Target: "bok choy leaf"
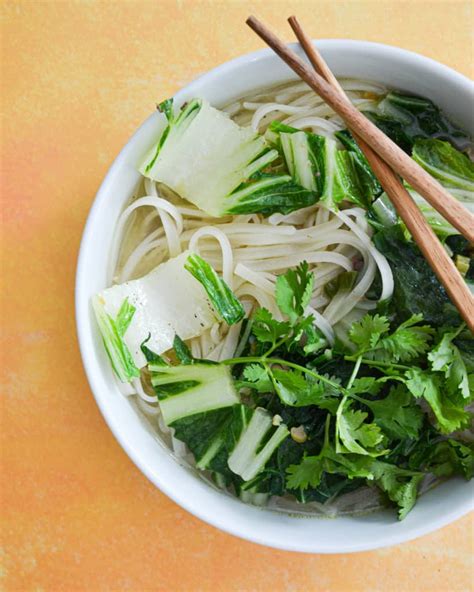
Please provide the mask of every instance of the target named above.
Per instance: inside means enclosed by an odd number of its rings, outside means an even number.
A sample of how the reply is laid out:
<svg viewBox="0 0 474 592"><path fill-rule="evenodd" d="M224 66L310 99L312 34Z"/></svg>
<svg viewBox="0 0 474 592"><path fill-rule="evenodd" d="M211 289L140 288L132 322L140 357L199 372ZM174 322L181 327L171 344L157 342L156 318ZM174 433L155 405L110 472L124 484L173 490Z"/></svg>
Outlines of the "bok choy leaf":
<svg viewBox="0 0 474 592"><path fill-rule="evenodd" d="M368 117L405 151L410 154L413 145L417 139L434 138L451 142L456 148L464 149L469 142L467 134L457 126L453 124L435 104L427 98L410 95L392 91L378 104L376 111L369 111L364 114Z"/></svg>
<svg viewBox="0 0 474 592"><path fill-rule="evenodd" d="M104 345L114 371L121 382L128 382L140 375L139 370L135 364L131 354L123 338L131 322L136 310L125 298L122 304L115 320L106 312L103 301L99 296L95 296L92 301L93 307Z"/></svg>
<svg viewBox="0 0 474 592"><path fill-rule="evenodd" d="M243 306L223 279L219 277L215 271L206 261L196 254L189 255L185 264L185 269L191 273L195 279L199 281L208 295L211 302L215 309L226 323L230 325L237 323L244 317L245 313Z"/></svg>
<svg viewBox="0 0 474 592"><path fill-rule="evenodd" d="M428 172L446 186L459 188L471 193L471 203L474 204L474 164L468 157L468 156L457 150L448 142L435 139L430 139L426 140L417 140L413 148L412 158Z"/></svg>

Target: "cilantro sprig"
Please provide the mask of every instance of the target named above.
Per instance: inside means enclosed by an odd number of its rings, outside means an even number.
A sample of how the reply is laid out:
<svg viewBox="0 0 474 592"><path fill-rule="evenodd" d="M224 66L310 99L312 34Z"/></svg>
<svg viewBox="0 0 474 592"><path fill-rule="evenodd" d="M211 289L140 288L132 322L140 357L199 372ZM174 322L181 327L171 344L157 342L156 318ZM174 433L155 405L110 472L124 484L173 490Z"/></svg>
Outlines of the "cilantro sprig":
<svg viewBox="0 0 474 592"><path fill-rule="evenodd" d="M314 288L314 278L305 263L277 278L275 299L281 315L278 319L262 307L253 315L247 354L222 362L240 369L237 385L248 390L257 403L279 411L289 425L303 421L299 428L307 430L305 443L286 444L276 457L277 467L267 470L269 482L274 482L279 471L284 470L284 489L303 500L310 499L331 479L345 479L348 485L362 480L381 491L390 501L398 506L400 519L404 518L416 502L419 487L427 473L469 475L472 451L468 445L460 443L458 447L441 440L443 436L465 427L470 417L464 406L472 398L473 366L455 342L465 329L438 331L423 321L422 315L415 314L394 327L389 318L379 314L367 315L352 325L349 334L350 347L336 346L330 350L313 317L306 314ZM429 461L421 443L426 433L439 440ZM350 370L345 379L337 374L344 363ZM324 425L324 439L320 441L318 425ZM419 406L422 399L426 407Z"/></svg>

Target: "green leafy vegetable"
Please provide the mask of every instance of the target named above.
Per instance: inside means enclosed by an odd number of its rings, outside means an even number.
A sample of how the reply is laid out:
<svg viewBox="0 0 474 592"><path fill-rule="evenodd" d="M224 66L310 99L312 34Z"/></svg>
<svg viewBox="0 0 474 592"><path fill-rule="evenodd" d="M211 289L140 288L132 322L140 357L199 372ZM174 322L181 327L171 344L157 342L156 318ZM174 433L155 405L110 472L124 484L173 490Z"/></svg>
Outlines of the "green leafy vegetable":
<svg viewBox="0 0 474 592"><path fill-rule="evenodd" d="M340 474L344 475L350 479L359 478L372 478L371 466L373 461L370 457L351 454L338 454L331 443L329 437L330 419L328 417L325 423L325 432L323 444L318 454L309 456L305 454L299 464L292 464L286 469L287 475L286 485L291 490L305 490L310 487L317 488L320 484L325 473L332 474Z"/></svg>
<svg viewBox="0 0 474 592"><path fill-rule="evenodd" d="M225 114L214 108L205 100L194 99L185 105L178 115L173 116L172 101L166 101L159 106L167 117L168 123L157 144L146 157L140 169L143 175L157 181L164 183L181 196L213 216L221 216L226 214L288 212L314 203L317 198L316 194L298 185L287 175L265 175L259 178L255 176L270 165L278 156L278 151L269 149L264 138L249 128L241 128Z"/></svg>
<svg viewBox="0 0 474 592"><path fill-rule="evenodd" d="M368 315L352 325L350 332L350 339L359 346L358 353L363 354L370 351L370 357L380 360L389 360L393 362L410 361L425 353L430 347L430 343L434 330L428 325L419 326L423 318L421 314L415 314L398 326L393 332L389 333L389 324L387 318L379 315L372 316Z"/></svg>
<svg viewBox="0 0 474 592"><path fill-rule="evenodd" d="M387 463L376 461L372 467L374 478L378 486L388 495L389 499L396 503L399 508L399 519L403 520L416 503L419 486L423 478L423 473L408 471Z"/></svg>
<svg viewBox="0 0 474 592"><path fill-rule="evenodd" d="M314 276L309 270L307 262L304 261L294 269L289 269L285 274L278 276L276 284L276 298L277 304L282 313L288 317L291 323L295 323L297 319L304 315L305 310L311 300L314 282Z"/></svg>
<svg viewBox="0 0 474 592"><path fill-rule="evenodd" d="M158 396L164 421L168 425L172 425L176 420L193 415L231 406L240 402L234 386L230 372L227 367L216 364L193 362L195 364L163 367L154 363L149 364L149 369L151 373L151 382Z"/></svg>
<svg viewBox="0 0 474 592"><path fill-rule="evenodd" d="M185 264L185 269L189 271L202 285L206 291L212 304L221 317L230 325L237 323L244 317L245 313L242 305L222 278L220 278L211 266L197 254L190 254Z"/></svg>
<svg viewBox="0 0 474 592"><path fill-rule="evenodd" d="M352 324L349 334L351 339L359 348L359 352L363 352L376 347L382 335L386 334L389 330L389 323L386 317L377 314L373 316L369 315L364 316L360 321Z"/></svg>
<svg viewBox="0 0 474 592"><path fill-rule="evenodd" d="M413 148L412 158L420 165L443 184L449 187L458 187L467 191L474 192L474 163L470 160L468 156L455 149L449 142L433 139L426 140L417 140Z"/></svg>
<svg viewBox="0 0 474 592"><path fill-rule="evenodd" d="M139 377L140 373L134 362L130 352L123 339L135 312L135 308L125 299L122 304L115 320L105 311L105 306L98 295L91 300L104 345L114 371L121 382L128 382L134 378Z"/></svg>
<svg viewBox="0 0 474 592"><path fill-rule="evenodd" d="M318 187L316 180L318 170L318 166L315 155L312 149L308 134L302 131L296 131L289 133L280 132L280 139L281 145L287 166L290 173L297 183L309 190L313 191L317 191Z"/></svg>
<svg viewBox="0 0 474 592"><path fill-rule="evenodd" d="M365 158L351 136L343 135L338 138L351 148L349 150L338 150L335 140L308 132L304 132L279 123L275 121L270 127L270 136L277 147L281 146L288 170L297 182L304 187L318 194L328 206L333 209L344 199L366 207L380 191L380 187Z"/></svg>
<svg viewBox="0 0 474 592"><path fill-rule="evenodd" d="M456 309L449 299L444 288L440 283L416 245L412 242L406 240L400 227L394 226L376 234L373 239L378 250L385 255L391 267L394 278L394 293L389 307L399 322L406 320L414 314L422 314L425 321L431 326L457 326L462 322Z"/></svg>
<svg viewBox="0 0 474 592"><path fill-rule="evenodd" d="M341 453L353 453L374 456L378 456L389 452L382 447L384 439L383 433L377 424L365 422L369 414L359 410L353 410L350 403L344 398L339 405L336 416L336 452Z"/></svg>
<svg viewBox="0 0 474 592"><path fill-rule="evenodd" d="M286 336L288 336L291 330L291 324L288 322L279 321L273 318L272 314L266 308L259 308L256 312L253 319L252 333L261 343L269 343L275 346L280 339Z"/></svg>
<svg viewBox="0 0 474 592"><path fill-rule="evenodd" d="M429 404L436 418L439 428L442 433L449 434L457 430L467 426L471 415L464 409L464 405L458 401L452 399L447 393L443 393L442 389L443 383L440 375L424 371L418 368L412 368L406 372L407 378L406 385L415 398L423 397Z"/></svg>
<svg viewBox="0 0 474 592"><path fill-rule="evenodd" d="M326 409L335 413L339 404L339 398L340 392L337 386L333 387L321 381L305 375L300 371L296 371L276 369L269 370L273 380L275 392L286 405L299 407L311 405L316 405L322 409Z"/></svg>
<svg viewBox="0 0 474 592"><path fill-rule="evenodd" d="M258 213L269 215L276 212L287 214L295 210L313 205L317 200L317 194L304 188L295 182L290 175L279 175L264 173L259 173L254 175L229 196L226 202L226 209L224 213L237 215L241 214Z"/></svg>
<svg viewBox="0 0 474 592"><path fill-rule="evenodd" d="M417 438L422 427L423 421L423 413L420 407L416 403L411 394L402 383L390 389L389 393L385 398L373 400L365 399L363 401L366 406L372 411L374 419L374 423L389 437L394 439Z"/></svg>
<svg viewBox="0 0 474 592"><path fill-rule="evenodd" d="M352 153L352 157L361 189L364 205L366 207L377 197L382 193L382 189L378 180L372 171L368 162L365 156L354 139L351 133L347 130L343 130L335 133L335 135L348 151Z"/></svg>
<svg viewBox="0 0 474 592"><path fill-rule="evenodd" d="M451 123L439 108L429 99L392 91L380 102L377 108L377 112L371 111L365 114L402 148L409 153L415 141L420 138L436 138L449 141L459 149L465 147L468 140L467 134L457 126Z"/></svg>
<svg viewBox="0 0 474 592"><path fill-rule="evenodd" d="M177 357L181 364L186 365L194 363L194 359L188 347L182 339L176 334L173 343L173 348L175 352Z"/></svg>
<svg viewBox="0 0 474 592"><path fill-rule="evenodd" d="M445 375L450 392L455 393L458 389L464 398L468 399L473 395L470 391L470 381L467 369L462 355L459 349L452 341L459 335L463 327L461 326L461 330L446 332L437 345L428 355L428 359L431 363L431 367L433 371L441 371Z"/></svg>
<svg viewBox="0 0 474 592"><path fill-rule="evenodd" d="M269 439L261 446L262 442L267 436L272 429L272 417L265 409L257 408L250 415L250 420L242 432L236 446L229 457L228 464L231 470L242 477L246 481L253 479L264 467L276 449L289 434L287 427L281 423L272 433Z"/></svg>
<svg viewBox="0 0 474 592"><path fill-rule="evenodd" d="M150 333L145 341L143 341L140 346L141 351L145 357L147 363L153 363L158 366L158 365L167 366L167 362L160 356L147 347L146 343L150 341L151 335Z"/></svg>
<svg viewBox="0 0 474 592"><path fill-rule="evenodd" d="M423 459L423 463L426 469L438 476L443 477L447 477L455 474L459 474L468 480L473 478L474 474L474 445L460 442L453 439L448 439L437 443L428 453L427 458Z"/></svg>

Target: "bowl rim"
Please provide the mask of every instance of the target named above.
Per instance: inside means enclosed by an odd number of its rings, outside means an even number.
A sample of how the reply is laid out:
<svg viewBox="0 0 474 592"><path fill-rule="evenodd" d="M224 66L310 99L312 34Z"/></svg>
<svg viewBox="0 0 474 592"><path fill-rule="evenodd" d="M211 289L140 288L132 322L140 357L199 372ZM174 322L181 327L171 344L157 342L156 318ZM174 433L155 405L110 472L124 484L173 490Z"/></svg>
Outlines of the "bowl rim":
<svg viewBox="0 0 474 592"><path fill-rule="evenodd" d="M321 546L320 541L312 545L302 545L290 540L269 540L269 536L261 535L256 528L250 531L244 526L217 518L211 512L196 504L185 494L181 494L153 471L146 461L134 448L112 419L107 403L101 396L97 377L91 367L91 358L95 355L86 347L86 336L90 331L90 324L83 301L84 284L87 273L86 246L90 239L97 211L102 203L108 198L108 187L117 171L122 167L126 154L134 143L137 135L146 126L153 115L150 115L133 133L112 163L102 181L88 213L81 240L76 268L75 303L76 330L82 362L91 391L105 421L123 450L142 473L167 496L184 509L205 522L223 531L243 539L263 545L284 550L312 553L344 553L366 551L402 543L434 531L460 518L474 509L474 495L471 501L467 495L465 503L449 508L442 514L427 520L423 525L389 532L380 540L374 543L355 543L349 540L334 546ZM381 53L383 58L387 57L404 58L423 66L427 69L435 69L443 76L454 78L462 85L474 85L468 77L433 59L414 52L391 45L361 40L339 39L321 39L315 42L323 53L326 48L341 48L339 50L354 48L375 50ZM174 96L179 100L180 95L191 90L198 82L211 81L225 72L243 64L251 63L272 56L278 59L271 49L263 48L231 59L198 76L178 91ZM298 51L298 44L292 42L289 46Z"/></svg>

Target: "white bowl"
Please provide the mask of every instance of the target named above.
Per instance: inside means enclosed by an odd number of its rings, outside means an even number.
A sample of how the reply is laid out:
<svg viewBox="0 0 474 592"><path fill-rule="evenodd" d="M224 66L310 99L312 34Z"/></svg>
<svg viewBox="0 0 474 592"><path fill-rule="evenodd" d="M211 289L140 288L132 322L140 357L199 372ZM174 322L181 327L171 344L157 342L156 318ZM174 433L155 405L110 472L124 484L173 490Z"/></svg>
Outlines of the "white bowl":
<svg viewBox="0 0 474 592"><path fill-rule="evenodd" d="M404 521L398 522L394 511L381 511L363 516L346 516L335 519L305 518L250 506L215 489L197 477L194 471L180 465L166 448L161 445L152 431L118 389L99 337L90 306L90 296L107 286L107 266L114 230L118 217L140 179L137 168L141 158L157 137L164 124L163 117L155 113L140 127L120 153L103 182L91 209L84 232L78 261L76 291L76 307L77 327L82 358L91 388L103 415L114 435L131 459L152 482L183 508L216 527L245 539L273 547L295 551L319 553L342 553L366 550L401 543L437 529L459 518L474 507L472 485L460 479L452 479L424 495ZM454 120L472 134L474 130L472 107L474 103L474 84L464 76L428 58L397 48L368 42L339 40L324 40L317 44L336 75L375 80L394 88L410 91L431 98ZM178 105L194 96L204 97L218 107L255 89L295 78L293 72L269 50L265 49L232 60L203 75L175 95Z"/></svg>

